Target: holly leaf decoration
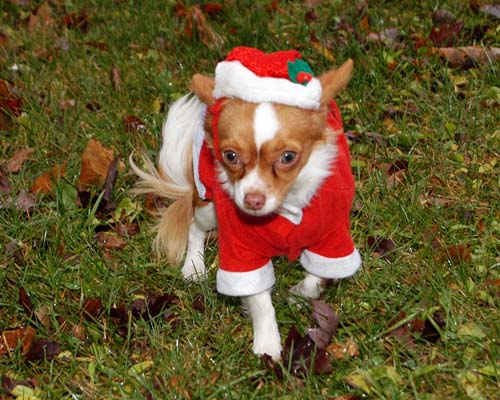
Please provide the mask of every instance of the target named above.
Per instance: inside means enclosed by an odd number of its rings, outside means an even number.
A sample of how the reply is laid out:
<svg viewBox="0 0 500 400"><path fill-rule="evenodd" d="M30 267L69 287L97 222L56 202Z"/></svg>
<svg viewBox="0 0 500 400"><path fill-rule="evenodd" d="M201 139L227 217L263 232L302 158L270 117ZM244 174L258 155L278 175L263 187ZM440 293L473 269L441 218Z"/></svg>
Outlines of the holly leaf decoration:
<svg viewBox="0 0 500 400"><path fill-rule="evenodd" d="M314 75L312 70L308 64L304 60L298 59L293 62L291 61L288 62L288 73L289 77L292 82L301 84L306 85L311 80Z"/></svg>

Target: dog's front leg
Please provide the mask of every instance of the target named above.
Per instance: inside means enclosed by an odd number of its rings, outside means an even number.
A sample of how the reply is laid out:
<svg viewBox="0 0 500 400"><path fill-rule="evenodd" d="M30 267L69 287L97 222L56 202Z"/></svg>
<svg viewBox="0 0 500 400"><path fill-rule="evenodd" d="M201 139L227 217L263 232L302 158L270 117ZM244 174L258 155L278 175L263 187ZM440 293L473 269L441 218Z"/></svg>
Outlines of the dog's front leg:
<svg viewBox="0 0 500 400"><path fill-rule="evenodd" d="M250 296L242 297L243 304L251 319L253 328L253 352L260 355L264 354L268 354L275 360L281 359L281 340L279 332L274 308L272 304L271 295L271 290L267 290L259 294Z"/></svg>
<svg viewBox="0 0 500 400"><path fill-rule="evenodd" d="M204 248L206 236L208 231L216 228L216 218L213 203L209 203L201 207L196 207L194 211L194 217L189 228L187 252L182 270L184 279L189 280L201 280L206 278L206 268L204 260Z"/></svg>

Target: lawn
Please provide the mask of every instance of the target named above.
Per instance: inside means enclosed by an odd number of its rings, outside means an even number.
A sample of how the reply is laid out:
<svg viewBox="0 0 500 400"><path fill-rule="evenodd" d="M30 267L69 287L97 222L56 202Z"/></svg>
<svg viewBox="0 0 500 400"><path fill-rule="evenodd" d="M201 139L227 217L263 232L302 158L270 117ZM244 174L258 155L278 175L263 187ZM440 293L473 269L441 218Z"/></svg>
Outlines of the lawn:
<svg viewBox="0 0 500 400"><path fill-rule="evenodd" d="M499 399L500 371L500 136L499 9L485 1L246 1L196 2L152 1L0 1L0 399L163 399L277 398L330 399L386 398L391 399ZM352 82L337 100L350 143L357 190L352 216L352 233L363 258L363 270L353 278L330 285L322 298L341 317L338 329L327 349L330 371L318 374L310 368L300 375L286 369L274 371L251 352L251 326L240 311L239 301L216 294L217 243L211 240L207 260L209 279L202 285L183 283L179 268L156 258L151 250L154 219L151 212L163 206L156 199L136 197L130 192L136 179L128 167L128 156L135 151L155 159L161 142L161 125L170 103L188 91L189 79L196 71L212 75L216 64L236 45L254 46L266 51L298 48L317 74L352 57L355 67ZM278 279L273 295L283 342L294 325L303 336L313 324L311 304L290 305L287 290L302 277L299 265L280 258L275 264Z"/></svg>

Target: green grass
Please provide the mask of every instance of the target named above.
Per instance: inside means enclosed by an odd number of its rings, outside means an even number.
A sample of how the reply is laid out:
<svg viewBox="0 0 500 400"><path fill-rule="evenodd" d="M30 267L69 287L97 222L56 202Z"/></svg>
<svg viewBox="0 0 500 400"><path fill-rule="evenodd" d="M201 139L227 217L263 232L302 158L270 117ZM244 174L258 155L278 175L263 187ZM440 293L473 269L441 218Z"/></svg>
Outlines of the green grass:
<svg viewBox="0 0 500 400"><path fill-rule="evenodd" d="M306 23L303 2L279 2L279 12L271 11L270 2L225 2L221 13L207 19L224 43L209 47L195 28L192 39L186 36L184 18L175 16L174 2L142 2L72 1L61 7L51 2L49 29L30 29L27 21L37 5L23 6L0 0L0 30L8 39L0 48L0 79L8 81L23 102L22 113L0 131L0 160L7 161L19 149L33 146L36 150L18 173L6 174L12 186L11 196L30 187L39 173L66 162L66 176L49 195L38 195L35 209L29 215L0 198L0 333L31 322L18 301L18 287L25 287L37 309L46 308L51 321L44 326L36 320L37 337L57 341L66 353L51 361L25 362L20 350L0 357L0 375L20 379L36 378L38 398L131 398L333 398L346 394L393 399L496 398L500 381L500 321L499 312L500 246L499 107L500 77L497 64L480 65L469 70L453 69L424 49L415 49L415 37L429 37L434 9L446 8L465 24L457 44L499 46L500 32L488 15L472 11L468 2L380 2L361 12L350 2L326 1L316 9L317 19ZM140 233L126 238L126 249L105 253L94 240L96 221L94 211L76 206L76 192L82 152L90 138L96 138L126 160L134 149L155 156L160 146L160 129L167 105L187 91L190 78L195 72L213 73L214 65L234 46L243 44L269 51L298 47L317 73L332 65L311 44L311 37L330 46L338 64L350 56L355 61L355 73L350 85L338 100L347 130L359 133L359 140L351 146L357 193L352 222L353 235L363 255L363 269L356 277L330 286L323 297L342 317L335 342L355 341L360 355L332 361L333 373L299 379L286 375L282 381L273 376L251 352L251 330L236 300L215 293L216 247L208 253L209 280L200 286L183 283L179 269L156 260L151 253L152 219L144 210L132 217L141 227ZM112 307L131 302L145 291L178 295L174 320L131 321L131 333L126 337L119 336L108 312ZM283 339L293 324L304 330L311 325L309 305L301 311L287 302L287 289L301 278L300 268L281 259L276 265L278 281L273 295ZM415 338L411 347L389 333L402 310L410 320L442 316L441 339L434 343ZM367 14L372 32L398 27L401 40L400 50L366 42L361 22ZM116 201L130 199L135 176L127 171L119 173L113 194ZM83 299L101 297L105 312L93 322L82 317ZM383 165L407 162L402 183L389 188ZM89 30L68 29L60 22L65 14L87 12ZM385 258L368 245L370 236L392 240L397 247ZM144 120L148 132L127 132L122 121L132 114ZM109 75L113 65L120 71L121 86L115 91ZM129 368L143 361L154 361L143 373L132 375ZM205 311L195 311L192 304L199 292L205 296ZM489 24L490 29L479 42L472 29ZM471 252L463 258L451 254L458 244ZM74 327L85 328L86 338L77 338ZM404 110L396 115L387 114L390 106ZM74 99L74 106L65 109L60 102ZM359 389L347 383L358 377ZM106 51L88 44L105 43ZM351 26L352 30L338 29L342 22ZM404 112L410 103L414 112Z"/></svg>

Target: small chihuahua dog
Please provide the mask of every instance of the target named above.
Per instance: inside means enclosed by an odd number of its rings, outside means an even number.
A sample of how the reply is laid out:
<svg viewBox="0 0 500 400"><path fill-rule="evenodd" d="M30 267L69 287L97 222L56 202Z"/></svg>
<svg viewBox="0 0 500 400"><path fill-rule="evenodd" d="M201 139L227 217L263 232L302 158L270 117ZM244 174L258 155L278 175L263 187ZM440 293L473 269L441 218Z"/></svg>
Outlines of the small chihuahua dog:
<svg viewBox="0 0 500 400"><path fill-rule="evenodd" d="M196 280L205 279L204 246L207 233L217 227L219 243L219 269L217 273L217 290L222 294L241 297L253 325L253 351L257 354L268 354L274 359L280 359L282 346L271 295L275 279L271 257L285 255L291 260L299 259L305 271L305 278L290 290L295 295L312 299L318 298L327 280L351 276L360 268L361 258L350 236L349 214L354 194L354 181L350 168L350 157L339 111L333 99L350 81L353 64L350 60L316 78L308 64L294 50L265 53L253 48L237 47L216 67L215 78L197 74L192 77L191 93L179 99L171 107L163 126L163 142L159 157L158 170L146 159L146 171L141 170L130 159L133 170L140 178L136 191L160 196L172 201L158 223L154 247L159 255L166 255L170 264L180 264L184 258L182 272L185 279Z"/></svg>

